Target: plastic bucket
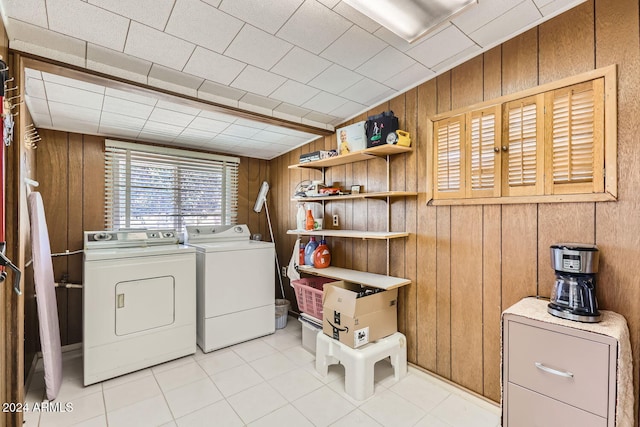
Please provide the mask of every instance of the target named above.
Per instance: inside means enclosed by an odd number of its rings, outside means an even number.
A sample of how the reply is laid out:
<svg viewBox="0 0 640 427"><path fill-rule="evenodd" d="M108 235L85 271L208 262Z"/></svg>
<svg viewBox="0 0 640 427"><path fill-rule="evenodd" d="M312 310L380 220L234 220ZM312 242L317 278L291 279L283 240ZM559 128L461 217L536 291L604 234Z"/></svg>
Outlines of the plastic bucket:
<svg viewBox="0 0 640 427"><path fill-rule="evenodd" d="M290 307L290 302L285 299L275 299L275 329L281 329L286 327L287 323L288 316L288 312Z"/></svg>

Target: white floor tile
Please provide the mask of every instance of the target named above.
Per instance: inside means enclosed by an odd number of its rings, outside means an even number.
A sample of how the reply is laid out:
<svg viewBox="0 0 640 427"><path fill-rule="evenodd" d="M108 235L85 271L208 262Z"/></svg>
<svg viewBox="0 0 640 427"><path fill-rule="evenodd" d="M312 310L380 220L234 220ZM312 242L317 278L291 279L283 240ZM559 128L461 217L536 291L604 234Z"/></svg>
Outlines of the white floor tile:
<svg viewBox="0 0 640 427"><path fill-rule="evenodd" d="M430 414L454 427L495 427L500 421L499 415L493 414L465 399L457 395L452 394L440 404L433 409Z"/></svg>
<svg viewBox="0 0 640 427"><path fill-rule="evenodd" d="M357 400L351 396L346 393L345 384L345 378L340 378L326 385L337 393L343 398L352 404L357 407L362 405L370 400L378 394L386 390L387 389L383 387L374 383L374 395L371 396L364 400Z"/></svg>
<svg viewBox="0 0 640 427"><path fill-rule="evenodd" d="M234 395L227 399L229 403L242 419L247 424L264 416L287 404L287 402L276 390L266 383L262 383L249 389Z"/></svg>
<svg viewBox="0 0 640 427"><path fill-rule="evenodd" d="M263 378L270 379L287 372L291 371L293 367L291 361L278 352L253 361L249 363Z"/></svg>
<svg viewBox="0 0 640 427"><path fill-rule="evenodd" d="M141 370L105 381L102 384L104 390L124 384L133 381L138 380L145 377L152 376L152 372L151 368L146 368L148 369Z"/></svg>
<svg viewBox="0 0 640 427"><path fill-rule="evenodd" d="M315 356L305 349L301 345L289 348L283 351L282 352L286 357L297 365L300 366L306 365L310 362L315 361Z"/></svg>
<svg viewBox="0 0 640 427"><path fill-rule="evenodd" d="M293 406L289 404L249 424L249 427L313 427L313 424L307 419L297 410Z"/></svg>
<svg viewBox="0 0 640 427"><path fill-rule="evenodd" d="M425 416L426 412L410 402L407 401L391 391L387 390L377 394L371 399L359 407L361 410L381 424L385 426L395 427L412 426Z"/></svg>
<svg viewBox="0 0 640 427"><path fill-rule="evenodd" d="M152 398L147 399L111 412L107 413L108 422L110 426L127 427L150 426L158 426L170 422L173 418L168 406L163 396L156 396Z"/></svg>
<svg viewBox="0 0 640 427"><path fill-rule="evenodd" d="M155 377L163 392L167 392L171 390L193 382L207 378L207 373L202 369L200 365L193 360L188 363L157 373L154 372Z"/></svg>
<svg viewBox="0 0 640 427"><path fill-rule="evenodd" d="M104 414L105 411L102 394L98 392L75 399L71 402L67 402L57 401L52 403L60 403L64 405L67 403L71 403L73 407L72 411L68 412L42 412L40 415L40 427L61 426L69 426Z"/></svg>
<svg viewBox="0 0 640 427"><path fill-rule="evenodd" d="M344 417L332 424L331 423L331 427L380 427L381 425L363 412L359 409L356 409Z"/></svg>
<svg viewBox="0 0 640 427"><path fill-rule="evenodd" d="M295 369L273 378L268 381L271 386L273 387L290 402L295 400L323 386L324 383L304 369L302 368L297 368Z"/></svg>
<svg viewBox="0 0 640 427"><path fill-rule="evenodd" d="M262 341L270 345L276 349L282 351L293 347L301 345L301 339L292 334L278 329L275 333L262 338Z"/></svg>
<svg viewBox="0 0 640 427"><path fill-rule="evenodd" d="M73 376L69 377L63 377L60 389L56 398L56 401L67 402L72 402L76 399L82 397L95 393L98 393L102 391L102 383L97 383L84 387L82 377Z"/></svg>
<svg viewBox="0 0 640 427"><path fill-rule="evenodd" d="M325 385L293 402L293 405L311 421L316 426L322 427L327 426L335 422L355 409L355 406L347 401L337 393Z"/></svg>
<svg viewBox="0 0 640 427"><path fill-rule="evenodd" d="M107 411L110 412L162 394L162 392L156 381L155 376L146 376L134 381L127 382L118 386L104 390L104 398Z"/></svg>
<svg viewBox="0 0 640 427"><path fill-rule="evenodd" d="M250 362L269 355L276 353L278 351L274 348L261 340L253 340L233 346L232 348L241 358L247 362Z"/></svg>
<svg viewBox="0 0 640 427"><path fill-rule="evenodd" d="M159 427L176 427L178 426L175 421L170 421L170 422L163 424Z"/></svg>
<svg viewBox="0 0 640 427"><path fill-rule="evenodd" d="M216 374L235 367L240 366L247 363L236 353L229 349L225 349L209 353L204 356L197 361L200 366L204 369L207 374L212 375Z"/></svg>
<svg viewBox="0 0 640 427"><path fill-rule="evenodd" d="M191 363L195 360L192 356L186 356L177 359L160 364L156 365L151 368L153 373L155 374L181 366Z"/></svg>
<svg viewBox="0 0 640 427"><path fill-rule="evenodd" d="M107 427L107 420L106 415L100 415L100 416L81 422L77 424L74 424L74 427Z"/></svg>
<svg viewBox="0 0 640 427"><path fill-rule="evenodd" d="M226 427L242 427L244 424L225 399L220 401L179 418L176 420L178 427L211 427L213 424Z"/></svg>
<svg viewBox="0 0 640 427"><path fill-rule="evenodd" d="M222 399L224 397L208 377L206 379L200 380L172 390L164 393L166 398L174 418L178 418L205 407Z"/></svg>
<svg viewBox="0 0 640 427"><path fill-rule="evenodd" d="M242 391L264 382L264 378L257 373L252 367L244 363L243 365L212 375L211 378L215 384L225 397L228 397Z"/></svg>
<svg viewBox="0 0 640 427"><path fill-rule="evenodd" d="M420 420L414 427L451 427L451 425L444 422L444 421L440 420L429 414L428 414Z"/></svg>
<svg viewBox="0 0 640 427"><path fill-rule="evenodd" d="M410 373L404 378L396 384L393 385L388 389L422 408L425 412L429 412L434 408L445 400L450 394L447 390L433 383L420 378Z"/></svg>

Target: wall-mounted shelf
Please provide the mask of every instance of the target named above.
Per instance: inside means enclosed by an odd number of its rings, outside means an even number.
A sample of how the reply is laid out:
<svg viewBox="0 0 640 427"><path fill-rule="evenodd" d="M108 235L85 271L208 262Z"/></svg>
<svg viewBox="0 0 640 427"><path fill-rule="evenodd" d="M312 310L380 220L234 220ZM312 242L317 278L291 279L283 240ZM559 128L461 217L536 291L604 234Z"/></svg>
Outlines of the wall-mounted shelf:
<svg viewBox="0 0 640 427"><path fill-rule="evenodd" d="M366 239L383 240L406 237L410 234L407 232L379 232L369 231L347 230L338 230L324 229L322 230L307 231L305 230L288 230L287 234L293 235L334 237L353 238Z"/></svg>
<svg viewBox="0 0 640 427"><path fill-rule="evenodd" d="M391 144L387 144L351 153L328 158L311 162L297 164L288 166L290 169L299 168L303 168L320 169L328 167L342 165L364 160L367 160L378 157L385 157L391 155L410 152L413 148Z"/></svg>
<svg viewBox="0 0 640 427"><path fill-rule="evenodd" d="M300 266L300 271L312 275L320 276L355 283L387 290L397 288L411 283L411 280L390 276L358 271L337 267L329 267L320 269L307 266Z"/></svg>
<svg viewBox="0 0 640 427"><path fill-rule="evenodd" d="M340 195L324 196L313 196L301 198L292 197L291 201L298 202L334 201L336 200L359 199L365 199L369 198L378 199L412 196L416 196L418 192L398 191L388 191L386 192L378 192L364 193Z"/></svg>

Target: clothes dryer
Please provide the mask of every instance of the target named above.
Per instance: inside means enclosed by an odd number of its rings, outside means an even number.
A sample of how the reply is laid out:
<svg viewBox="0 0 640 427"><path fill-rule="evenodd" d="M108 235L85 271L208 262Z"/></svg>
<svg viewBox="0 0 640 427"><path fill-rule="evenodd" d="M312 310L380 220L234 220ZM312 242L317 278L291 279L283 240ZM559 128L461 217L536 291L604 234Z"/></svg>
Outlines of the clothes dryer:
<svg viewBox="0 0 640 427"><path fill-rule="evenodd" d="M178 244L180 234L174 230L90 231L84 233L83 343L84 386L194 353L196 349L196 254L194 248Z"/></svg>
<svg viewBox="0 0 640 427"><path fill-rule="evenodd" d="M205 353L275 332L275 245L271 242L250 240L251 234L246 224L232 226L187 226L186 231L186 242L197 250L197 343Z"/></svg>

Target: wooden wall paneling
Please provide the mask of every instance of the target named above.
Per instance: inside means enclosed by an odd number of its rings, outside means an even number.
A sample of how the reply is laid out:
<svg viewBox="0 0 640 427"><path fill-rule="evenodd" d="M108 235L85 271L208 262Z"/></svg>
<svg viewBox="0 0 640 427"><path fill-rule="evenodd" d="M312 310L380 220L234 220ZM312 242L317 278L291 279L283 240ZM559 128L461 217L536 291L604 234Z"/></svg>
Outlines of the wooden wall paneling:
<svg viewBox="0 0 640 427"><path fill-rule="evenodd" d="M437 372L436 350L437 346L437 301L436 262L436 207L427 206L426 189L427 185L426 174L427 150L432 149L428 138L429 134L427 117L434 115L436 111L436 88L435 79L420 85L417 89L417 130L412 143L417 156L418 195L417 200L417 252L416 256L417 268L417 305L416 309L417 337L417 364L433 372Z"/></svg>
<svg viewBox="0 0 640 427"><path fill-rule="evenodd" d="M594 11L591 0L539 26L539 83L546 83L594 69ZM560 242L577 242L591 244L595 242L595 210L594 203L565 203L561 204L539 204L538 209L538 252L539 256L538 275L538 294L549 298L554 282L554 273L550 265L549 245Z"/></svg>
<svg viewBox="0 0 640 427"><path fill-rule="evenodd" d="M436 373L446 378L451 379L451 247L451 208L447 206L437 206L436 211L436 247L437 309L437 358ZM451 109L451 71L436 77L437 113L442 113Z"/></svg>
<svg viewBox="0 0 640 427"><path fill-rule="evenodd" d="M502 310L501 295L501 207L497 205L483 206L483 252L482 256L483 310L483 395L497 402L500 402L501 387L500 383L501 371L501 347L500 343L501 329L501 314ZM501 48L498 47L484 53L484 99L487 100L499 97L502 91L501 84L502 77L501 68L502 57Z"/></svg>
<svg viewBox="0 0 640 427"><path fill-rule="evenodd" d="M476 302L482 301L483 292L482 283L482 222L483 212L481 206L452 206L451 211L451 259L451 379L476 392L483 393L483 353L477 350L482 347L482 305ZM481 55L451 70L451 103L453 109L483 101L483 56Z"/></svg>
<svg viewBox="0 0 640 427"><path fill-rule="evenodd" d="M83 225L84 231L101 230L105 229L105 214L104 169L104 137L90 136L85 135L83 146L83 187L82 191L83 197Z"/></svg>
<svg viewBox="0 0 640 427"><path fill-rule="evenodd" d="M640 42L639 3L635 0L621 0L616 2L596 2L595 38L596 68L611 64L618 64L618 175L619 197L618 202L596 204L596 243L600 251L600 262L597 287L597 297L601 308L615 311L625 316L628 323L633 356L634 395L639 397L640 337L640 316L639 312L640 290L638 286L637 267L640 254L640 223L637 218L640 205L640 159L638 139L640 132L640 105L637 100L640 89L640 52L638 48ZM640 424L638 413L638 399L635 399L636 426Z"/></svg>
<svg viewBox="0 0 640 427"><path fill-rule="evenodd" d="M593 0L589 0L539 26L539 78L538 85L554 81L594 69L594 5Z"/></svg>
<svg viewBox="0 0 640 427"><path fill-rule="evenodd" d="M260 217L265 214L264 209L259 213L254 212L252 208L259 190L262 183L260 176L260 162L258 159L250 158L243 158L244 162L247 163L247 179L246 192L245 196L246 200L243 210L247 211L247 224L252 234L253 233L260 233ZM271 240L267 232L267 235L263 235L263 240Z"/></svg>
<svg viewBox="0 0 640 427"><path fill-rule="evenodd" d="M237 224L249 224L249 214L248 210L249 200L249 163L248 158L241 157L238 172L238 211Z"/></svg>
<svg viewBox="0 0 640 427"><path fill-rule="evenodd" d="M506 309L524 297L537 294L537 206L532 204L502 205L502 305L502 309ZM534 28L504 43L502 47L502 91L503 95L529 88L538 84L538 29Z"/></svg>
<svg viewBox="0 0 640 427"><path fill-rule="evenodd" d="M479 393L483 392L483 352L478 350L482 348L483 341L482 314L482 299L483 295L482 278L482 230L482 206L453 206L451 210L451 235L450 239L451 253L451 380Z"/></svg>

